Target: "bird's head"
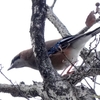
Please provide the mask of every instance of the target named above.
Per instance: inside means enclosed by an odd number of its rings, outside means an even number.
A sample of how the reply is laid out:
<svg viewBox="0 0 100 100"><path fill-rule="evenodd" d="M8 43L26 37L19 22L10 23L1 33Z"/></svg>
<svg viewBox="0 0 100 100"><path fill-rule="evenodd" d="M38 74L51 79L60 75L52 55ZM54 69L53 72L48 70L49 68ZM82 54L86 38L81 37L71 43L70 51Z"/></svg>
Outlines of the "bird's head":
<svg viewBox="0 0 100 100"><path fill-rule="evenodd" d="M12 59L10 68L8 70L15 68L21 68L27 66L28 66L30 65L26 62L28 61L26 61L20 57L20 54L17 55Z"/></svg>

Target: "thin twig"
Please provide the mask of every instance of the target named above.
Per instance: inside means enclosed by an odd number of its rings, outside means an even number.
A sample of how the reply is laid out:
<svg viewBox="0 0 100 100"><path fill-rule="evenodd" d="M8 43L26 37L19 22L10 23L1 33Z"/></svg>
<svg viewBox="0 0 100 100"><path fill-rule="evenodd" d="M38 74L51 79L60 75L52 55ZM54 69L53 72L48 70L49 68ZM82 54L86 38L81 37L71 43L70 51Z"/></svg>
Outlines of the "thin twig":
<svg viewBox="0 0 100 100"><path fill-rule="evenodd" d="M22 96L28 100L30 99L22 93L21 92L19 85L16 85L19 87L17 88L11 80L5 75L3 73L0 68L0 73L13 85L21 94ZM3 65L0 65L0 67L1 66ZM3 67L1 67L1 68L2 68Z"/></svg>
<svg viewBox="0 0 100 100"><path fill-rule="evenodd" d="M67 35L71 35L67 28L66 27L54 13L52 9L50 9L52 8L47 5L47 17L50 22L55 26L62 37L66 37Z"/></svg>
<svg viewBox="0 0 100 100"><path fill-rule="evenodd" d="M96 76L94 77L93 78L94 82L95 80L94 85L94 89L95 91L96 83L95 85L96 80Z"/></svg>
<svg viewBox="0 0 100 100"><path fill-rule="evenodd" d="M57 0L54 0L53 4L52 4L51 8L52 10Z"/></svg>
<svg viewBox="0 0 100 100"><path fill-rule="evenodd" d="M78 34L83 34L87 31L94 25L98 22L100 21L100 18L97 18L95 23L90 27L85 26L82 30L77 33Z"/></svg>
<svg viewBox="0 0 100 100"><path fill-rule="evenodd" d="M94 78L87 77L90 78L94 83L95 81L95 85L96 84L100 85L100 83L96 82L96 80L92 79Z"/></svg>
<svg viewBox="0 0 100 100"><path fill-rule="evenodd" d="M14 86L13 82L5 75L4 75L2 71L0 69L0 72L10 83Z"/></svg>

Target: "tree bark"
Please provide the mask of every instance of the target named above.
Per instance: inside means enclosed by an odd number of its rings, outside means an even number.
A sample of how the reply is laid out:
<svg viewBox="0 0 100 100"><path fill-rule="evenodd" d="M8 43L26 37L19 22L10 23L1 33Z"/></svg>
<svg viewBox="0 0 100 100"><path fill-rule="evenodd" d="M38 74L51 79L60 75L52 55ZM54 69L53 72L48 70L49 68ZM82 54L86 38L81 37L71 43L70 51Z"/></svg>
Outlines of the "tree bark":
<svg viewBox="0 0 100 100"><path fill-rule="evenodd" d="M51 21L58 30L62 37L66 37L65 36L70 34L66 27L60 21L54 13L53 13L51 8L46 5L46 0L32 0L32 15L31 20L30 33L33 50L34 54L36 58L37 65L41 74L43 78L43 83L37 82L33 82L33 85L24 85L26 84L22 82L20 85L16 85L0 84L0 92L9 93L13 96L18 97L24 97L27 99L32 97L39 96L44 100L95 100L95 96L93 95L96 95L94 90L92 89L90 89L81 85L82 86L76 86L76 84L86 77L100 75L100 62L99 57L100 59L99 52L98 53L98 57L97 54L94 52L95 53L91 52L90 54L89 50L85 50L85 48L82 52L81 55L83 58L83 59L87 57L86 61L85 59L84 62L85 64L80 66L80 68L77 72L77 70L73 73L68 75L68 74L62 77L57 72L53 67L47 53L45 46L44 32L45 22L46 17ZM81 31L78 34L86 32L89 29L86 27ZM93 61L95 62L91 62L91 60ZM98 20L100 20L99 18Z"/></svg>
<svg viewBox="0 0 100 100"><path fill-rule="evenodd" d="M40 72L44 80L44 89L47 93L47 94L50 99L51 100L80 100L80 99L79 95L75 95L78 93L74 92L77 90L78 91L78 89L76 89L76 87L67 81L66 80L62 80L61 76L59 76L59 75L52 66L45 47L44 38L44 25L46 14L46 10L44 10L46 6L46 2L47 1L43 0L41 5L41 1L36 1L34 0L33 3L32 12L33 10L32 15L31 22L32 22L30 30L30 32L32 40L33 51L36 58L36 61L38 65L39 69ZM36 5L34 4L39 4L40 2L40 5ZM38 17L35 16L38 14ZM40 9L41 6L41 11Z"/></svg>

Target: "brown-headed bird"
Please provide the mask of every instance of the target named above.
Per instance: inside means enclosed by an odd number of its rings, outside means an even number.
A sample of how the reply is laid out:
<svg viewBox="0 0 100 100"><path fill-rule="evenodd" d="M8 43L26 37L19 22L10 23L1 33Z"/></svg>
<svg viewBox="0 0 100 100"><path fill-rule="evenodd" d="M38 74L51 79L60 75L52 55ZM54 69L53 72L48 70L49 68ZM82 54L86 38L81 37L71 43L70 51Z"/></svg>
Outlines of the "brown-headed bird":
<svg viewBox="0 0 100 100"><path fill-rule="evenodd" d="M84 47L85 45L89 40L90 39L94 36L100 32L100 27L92 31L85 34L81 34L73 35L68 36L62 39L58 39L45 42L49 57L50 57L53 67L57 70L60 70L65 68L69 66L70 65L72 64L70 63L75 63L77 60L78 55L79 57L80 52ZM13 58L13 59L11 63L11 67L7 70L9 70L13 68L17 68L28 67L38 70L38 67L35 65L37 65L35 61L35 59L32 48L21 52ZM66 58L67 56L67 60Z"/></svg>

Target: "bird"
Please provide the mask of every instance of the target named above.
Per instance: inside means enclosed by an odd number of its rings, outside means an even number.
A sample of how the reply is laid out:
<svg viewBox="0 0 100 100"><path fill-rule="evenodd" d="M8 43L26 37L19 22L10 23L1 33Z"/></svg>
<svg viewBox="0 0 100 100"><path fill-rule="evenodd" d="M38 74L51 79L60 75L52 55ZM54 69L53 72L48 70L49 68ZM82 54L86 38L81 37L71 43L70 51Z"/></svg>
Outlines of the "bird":
<svg viewBox="0 0 100 100"><path fill-rule="evenodd" d="M53 65L54 69L59 70L61 70L68 67L70 65L75 63L76 62L79 55L81 51L84 47L85 45L89 40L90 39L94 36L100 32L100 27L96 28L95 30L82 34L70 35L63 38L58 39L54 40L52 40L45 42L46 47L48 54L49 58L50 57L52 65ZM38 67L36 63L34 54L33 53L33 49L31 48L26 50L25 50L16 55L13 59L12 59L10 68L8 70L15 68L30 67L30 68L38 70Z"/></svg>

